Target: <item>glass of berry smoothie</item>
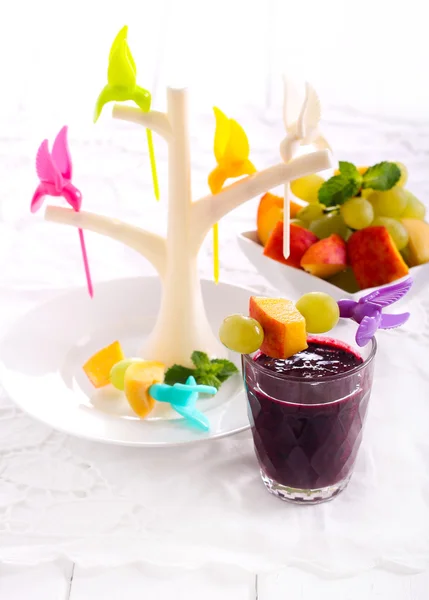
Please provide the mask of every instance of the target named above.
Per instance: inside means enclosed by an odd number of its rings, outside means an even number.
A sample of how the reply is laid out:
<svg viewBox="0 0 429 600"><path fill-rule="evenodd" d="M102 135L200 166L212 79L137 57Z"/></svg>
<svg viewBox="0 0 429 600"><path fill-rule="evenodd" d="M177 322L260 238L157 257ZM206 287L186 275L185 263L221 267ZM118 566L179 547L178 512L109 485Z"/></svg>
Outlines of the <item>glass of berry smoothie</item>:
<svg viewBox="0 0 429 600"><path fill-rule="evenodd" d="M256 455L260 466L262 479L269 491L285 500L302 504L315 504L332 499L346 487L351 477L362 435L373 378L374 357L376 352L376 342L374 337L366 347L356 350L354 345L333 338L318 336L309 336L307 349L287 359L273 359L259 352L242 357L244 379L248 400L248 408Z"/></svg>

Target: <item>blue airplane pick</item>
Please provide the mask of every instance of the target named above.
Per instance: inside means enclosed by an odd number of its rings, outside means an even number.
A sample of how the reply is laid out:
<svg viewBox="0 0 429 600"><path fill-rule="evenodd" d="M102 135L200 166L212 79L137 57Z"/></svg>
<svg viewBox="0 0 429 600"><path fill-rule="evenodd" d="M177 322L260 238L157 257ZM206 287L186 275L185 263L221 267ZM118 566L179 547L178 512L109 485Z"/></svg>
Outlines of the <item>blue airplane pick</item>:
<svg viewBox="0 0 429 600"><path fill-rule="evenodd" d="M217 391L216 387L197 384L194 376L189 376L185 384L177 383L172 386L164 383L158 383L151 386L150 391L150 395L157 401L169 403L175 411L197 427L207 432L210 427L208 418L203 413L196 409L196 402L200 393L211 395L215 395Z"/></svg>

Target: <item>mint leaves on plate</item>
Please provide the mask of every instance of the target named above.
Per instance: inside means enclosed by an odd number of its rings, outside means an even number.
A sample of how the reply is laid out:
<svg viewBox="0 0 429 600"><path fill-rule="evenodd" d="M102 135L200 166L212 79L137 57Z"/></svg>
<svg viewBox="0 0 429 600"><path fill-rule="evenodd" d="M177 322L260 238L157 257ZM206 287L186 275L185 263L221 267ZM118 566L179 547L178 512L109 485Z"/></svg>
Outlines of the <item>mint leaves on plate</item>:
<svg viewBox="0 0 429 600"><path fill-rule="evenodd" d="M230 361L226 359L210 359L206 353L199 351L194 351L190 357L195 367L194 369L175 364L166 371L165 378L165 383L169 385L174 385L174 383L186 383L187 378L192 375L198 384L214 386L219 389L223 382L238 371L237 367Z"/></svg>

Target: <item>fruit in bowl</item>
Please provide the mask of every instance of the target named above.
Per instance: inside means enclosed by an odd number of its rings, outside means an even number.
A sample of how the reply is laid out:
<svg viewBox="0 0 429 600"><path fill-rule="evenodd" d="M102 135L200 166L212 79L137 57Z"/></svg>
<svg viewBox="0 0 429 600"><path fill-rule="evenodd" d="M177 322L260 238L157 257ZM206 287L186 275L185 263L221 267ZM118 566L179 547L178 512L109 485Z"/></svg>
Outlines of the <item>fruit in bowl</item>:
<svg viewBox="0 0 429 600"><path fill-rule="evenodd" d="M261 198L257 214L257 232L244 232L239 237L239 243L244 252L257 268L276 288L296 296L312 289L329 293L337 298L345 291L351 296L360 295L366 290L386 285L405 278L411 270L415 281L414 295L423 287L429 264L429 224L425 222L426 208L405 186L408 172L403 164L384 161L371 167L356 167L350 162L340 162L338 171L326 181L317 175L302 178L291 183L291 193L300 196L291 200L290 253L288 260L283 257L283 198L270 193Z"/></svg>

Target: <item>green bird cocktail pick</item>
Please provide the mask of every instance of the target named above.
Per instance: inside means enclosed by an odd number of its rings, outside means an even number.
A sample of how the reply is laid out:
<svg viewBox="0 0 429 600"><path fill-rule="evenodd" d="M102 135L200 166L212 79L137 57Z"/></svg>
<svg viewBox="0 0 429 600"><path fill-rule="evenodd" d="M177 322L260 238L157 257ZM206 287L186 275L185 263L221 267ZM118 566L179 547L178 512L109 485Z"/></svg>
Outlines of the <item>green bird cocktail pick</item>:
<svg viewBox="0 0 429 600"><path fill-rule="evenodd" d="M101 92L97 100L94 115L94 122L97 121L105 104L114 101L118 102L131 100L144 112L149 112L151 104L151 95L149 91L138 86L136 82L137 71L135 62L130 51L127 40L128 27L124 26L117 35L110 50L107 77L108 82ZM159 201L159 187L157 175L152 133L150 129L146 129L152 175L155 197Z"/></svg>

